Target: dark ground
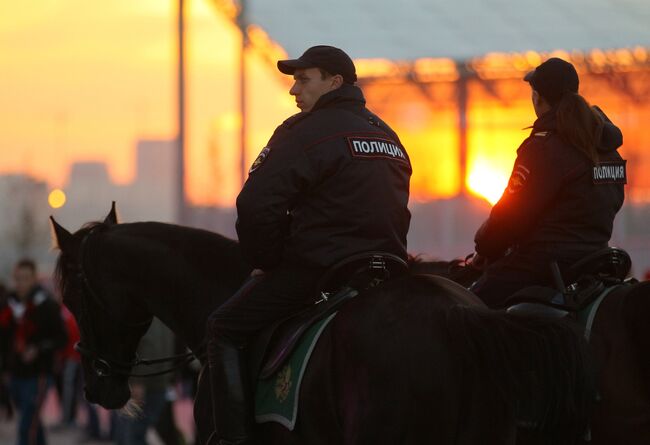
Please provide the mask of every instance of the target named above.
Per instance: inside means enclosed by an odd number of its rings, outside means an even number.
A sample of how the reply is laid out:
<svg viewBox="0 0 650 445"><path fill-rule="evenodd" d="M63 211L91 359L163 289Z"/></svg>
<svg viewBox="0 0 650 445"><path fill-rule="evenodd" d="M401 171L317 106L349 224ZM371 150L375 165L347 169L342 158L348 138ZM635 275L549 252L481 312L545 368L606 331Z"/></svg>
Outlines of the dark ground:
<svg viewBox="0 0 650 445"><path fill-rule="evenodd" d="M46 428L46 436L48 445L75 445L79 444L92 445L110 445L112 441L89 441L85 439L83 428L85 421L85 414L82 409L78 416L79 427L67 428L60 428L57 424L60 417L60 411L56 394L50 391L43 410L43 417ZM188 399L182 399L175 402L174 407L175 416L178 427L184 434L185 438L191 438L193 431L192 408L192 401ZM1 417L0 422L0 445L15 445L16 437L16 429L15 418L11 422ZM109 420L109 412L101 409L99 413L103 431L107 433ZM150 430L147 436L150 445L162 445L156 433Z"/></svg>

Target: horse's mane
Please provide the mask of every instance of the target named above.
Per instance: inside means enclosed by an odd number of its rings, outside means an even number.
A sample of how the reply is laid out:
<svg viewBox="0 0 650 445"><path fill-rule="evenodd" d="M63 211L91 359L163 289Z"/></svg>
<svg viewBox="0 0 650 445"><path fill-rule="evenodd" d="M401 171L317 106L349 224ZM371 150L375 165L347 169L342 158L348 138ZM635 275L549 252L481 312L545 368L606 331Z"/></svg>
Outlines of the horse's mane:
<svg viewBox="0 0 650 445"><path fill-rule="evenodd" d="M422 254L413 255L409 253L408 258L408 264L410 269L417 273L426 274L449 275L455 268L466 265L463 259L454 259L450 261L439 260L435 259L431 260Z"/></svg>
<svg viewBox="0 0 650 445"><path fill-rule="evenodd" d="M587 422L587 415L595 390L595 377L588 346L578 328L565 320L556 320L530 315L511 315L505 312L456 305L450 309L447 318L450 335L467 369L484 369L484 373L472 375L479 385L492 392L491 400L501 400L516 408L519 420L528 423L528 427L548 438L544 443L564 444L569 437L577 437ZM566 423L567 418L580 419L575 425ZM567 341L571 336L582 340L578 342ZM557 363L563 364L559 369Z"/></svg>
<svg viewBox="0 0 650 445"><path fill-rule="evenodd" d="M74 273L79 273L80 250L82 241L90 232L97 233L108 233L118 236L128 237L128 243L139 250L143 250L154 241L158 243L167 243L172 251L189 259L197 258L193 267L202 268L209 268L224 267L241 273L242 277L247 268L241 256L237 241L228 238L219 234L205 230L157 222L143 222L116 224L95 221L84 224L81 229L74 233L62 248L55 267L55 278L63 296L70 284ZM220 254L220 257L209 255L210 261L204 261L206 252ZM215 264L214 260L222 260L223 264ZM236 273L232 278L237 280L240 273Z"/></svg>
<svg viewBox="0 0 650 445"><path fill-rule="evenodd" d="M432 274L442 276L465 286L469 286L474 281L478 278L481 272L469 264L466 259L454 259L450 261L434 260L428 260L422 255L409 255L408 260L408 265L412 274Z"/></svg>

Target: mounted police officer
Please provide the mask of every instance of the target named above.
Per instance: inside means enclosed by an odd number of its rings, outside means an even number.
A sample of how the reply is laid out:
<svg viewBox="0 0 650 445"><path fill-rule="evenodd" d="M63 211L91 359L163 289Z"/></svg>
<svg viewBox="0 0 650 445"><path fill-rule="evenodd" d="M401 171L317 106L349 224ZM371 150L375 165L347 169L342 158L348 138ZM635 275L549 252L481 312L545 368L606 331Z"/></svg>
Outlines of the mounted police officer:
<svg viewBox="0 0 650 445"><path fill-rule="evenodd" d="M532 285L552 285L551 263L556 261L561 271L584 256L606 247L611 237L614 218L624 202L624 185L626 181L626 166L616 149L622 145L622 135L599 108L590 106L578 92L579 78L573 65L559 58L550 58L524 77L532 89L532 102L538 119L534 122L530 136L520 145L507 188L488 218L475 235L476 253L475 264L488 263L480 280L471 289L491 307L502 307L508 296L524 287Z"/></svg>
<svg viewBox="0 0 650 445"><path fill-rule="evenodd" d="M357 79L354 63L344 51L330 46L316 46L308 49L299 59L278 61L277 67L283 74L293 75L294 83L290 91L301 111L281 124L251 166L248 179L237 199L237 230L243 255L255 269L251 278L240 291L214 312L208 320L208 353L217 436L211 443L228 444L243 444L251 441L252 406L247 385L247 370L243 363L246 348L251 337L262 329L287 316L314 304L316 282L330 266L349 256L370 251L383 251L406 259L406 237L411 216L407 208L411 167L408 155L394 131L366 107L361 89L354 85Z"/></svg>

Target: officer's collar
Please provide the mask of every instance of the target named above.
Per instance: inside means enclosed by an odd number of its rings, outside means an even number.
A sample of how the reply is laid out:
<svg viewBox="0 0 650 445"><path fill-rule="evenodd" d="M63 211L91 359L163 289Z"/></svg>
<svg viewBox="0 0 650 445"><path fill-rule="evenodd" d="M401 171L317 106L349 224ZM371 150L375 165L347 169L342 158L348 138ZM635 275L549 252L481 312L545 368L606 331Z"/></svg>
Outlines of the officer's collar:
<svg viewBox="0 0 650 445"><path fill-rule="evenodd" d="M545 131L549 131L557 129L557 107L550 108L550 110L538 117L538 119L534 122L532 132Z"/></svg>
<svg viewBox="0 0 650 445"><path fill-rule="evenodd" d="M324 94L318 99L311 111L315 111L323 108L336 107L341 105L346 106L365 106L365 99L360 88L356 86L344 83L341 87Z"/></svg>

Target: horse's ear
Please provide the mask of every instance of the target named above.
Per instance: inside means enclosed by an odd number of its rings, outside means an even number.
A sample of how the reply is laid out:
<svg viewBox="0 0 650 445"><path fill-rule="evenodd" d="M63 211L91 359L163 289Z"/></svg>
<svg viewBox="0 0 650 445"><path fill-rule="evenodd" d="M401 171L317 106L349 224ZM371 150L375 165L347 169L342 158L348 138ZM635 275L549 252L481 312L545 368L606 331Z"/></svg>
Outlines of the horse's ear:
<svg viewBox="0 0 650 445"><path fill-rule="evenodd" d="M118 221L116 209L116 205L115 201L112 201L111 209L110 210L104 221L104 224L109 225L114 225L118 224Z"/></svg>
<svg viewBox="0 0 650 445"><path fill-rule="evenodd" d="M54 234L53 238L57 247L62 251L68 243L72 237L71 233L69 232L56 221L52 215L50 218Z"/></svg>

